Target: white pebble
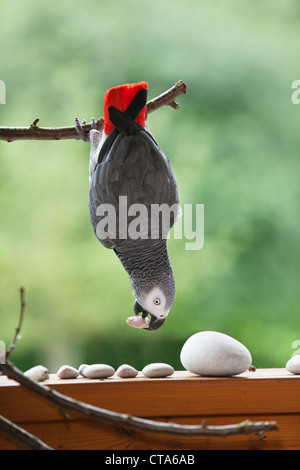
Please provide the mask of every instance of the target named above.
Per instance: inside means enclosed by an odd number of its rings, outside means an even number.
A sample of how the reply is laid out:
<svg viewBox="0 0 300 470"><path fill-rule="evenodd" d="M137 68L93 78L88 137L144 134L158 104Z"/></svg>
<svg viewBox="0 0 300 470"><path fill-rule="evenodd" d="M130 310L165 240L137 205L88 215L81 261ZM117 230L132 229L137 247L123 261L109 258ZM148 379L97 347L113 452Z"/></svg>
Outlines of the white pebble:
<svg viewBox="0 0 300 470"><path fill-rule="evenodd" d="M105 378L111 377L115 372L114 368L106 364L94 364L86 367L83 371L83 373L84 377L96 379Z"/></svg>
<svg viewBox="0 0 300 470"><path fill-rule="evenodd" d="M166 377L171 375L174 373L174 369L171 365L164 363L152 363L150 364L149 364L143 368L142 372L145 376L153 378L158 377Z"/></svg>
<svg viewBox="0 0 300 470"><path fill-rule="evenodd" d="M130 378L135 377L138 375L138 371L133 367L127 364L120 365L116 372L116 376L117 375L122 378Z"/></svg>
<svg viewBox="0 0 300 470"><path fill-rule="evenodd" d="M48 369L41 365L40 365L33 367L28 370L25 373L24 371L24 375L32 380L39 382L49 379L49 374Z"/></svg>
<svg viewBox="0 0 300 470"><path fill-rule="evenodd" d="M181 351L180 359L183 366L190 372L198 375L207 376L230 376L240 374L246 371L250 366L252 361L251 354L245 346L235 339L223 333L212 331L204 331L192 335L185 343Z"/></svg>
<svg viewBox="0 0 300 470"><path fill-rule="evenodd" d="M57 376L62 379L73 379L78 377L79 373L79 371L73 367L72 366L64 365L62 366L61 366L57 372Z"/></svg>
<svg viewBox="0 0 300 470"><path fill-rule="evenodd" d="M290 372L294 374L300 374L300 355L298 354L294 356L287 362L286 367L286 369Z"/></svg>
<svg viewBox="0 0 300 470"><path fill-rule="evenodd" d="M83 376L84 375L83 373L84 369L89 365L86 364L81 364L78 369L79 374Z"/></svg>
<svg viewBox="0 0 300 470"><path fill-rule="evenodd" d="M149 319L147 318L143 318L140 316L131 316L126 319L126 323L130 326L136 328L144 328L148 327L149 323Z"/></svg>

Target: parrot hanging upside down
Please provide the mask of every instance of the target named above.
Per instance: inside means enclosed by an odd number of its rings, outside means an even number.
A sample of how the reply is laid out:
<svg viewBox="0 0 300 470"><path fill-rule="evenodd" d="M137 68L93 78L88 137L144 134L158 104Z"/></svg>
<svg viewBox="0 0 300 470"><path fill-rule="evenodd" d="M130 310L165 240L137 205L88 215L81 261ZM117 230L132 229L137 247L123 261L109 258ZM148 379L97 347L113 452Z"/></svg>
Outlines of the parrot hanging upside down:
<svg viewBox="0 0 300 470"><path fill-rule="evenodd" d="M166 240L167 233L162 232L163 219L154 232L150 231L152 221L150 216L152 205L166 204L175 208L171 213L168 232L181 214L176 181L169 161L160 149L152 136L145 127L147 90L148 84L144 82L134 84L118 86L108 90L104 97L104 130L101 137L101 133L93 128L90 132L90 179L89 206L90 216L94 231L100 242L107 248L113 249L129 275L134 298L134 312L137 317L131 317L126 321L129 325L148 330L156 330L163 324L172 306L175 296L175 282L167 251ZM120 201L124 201L126 195L127 208L136 207L131 205L142 204L147 210L147 229L141 230L140 237L131 237L119 228L124 217ZM99 229L99 223L106 221L102 208L113 207L116 215L114 231L108 228L104 235ZM128 211L127 228L134 218ZM142 220L140 226L146 227ZM151 320L146 318L149 313Z"/></svg>

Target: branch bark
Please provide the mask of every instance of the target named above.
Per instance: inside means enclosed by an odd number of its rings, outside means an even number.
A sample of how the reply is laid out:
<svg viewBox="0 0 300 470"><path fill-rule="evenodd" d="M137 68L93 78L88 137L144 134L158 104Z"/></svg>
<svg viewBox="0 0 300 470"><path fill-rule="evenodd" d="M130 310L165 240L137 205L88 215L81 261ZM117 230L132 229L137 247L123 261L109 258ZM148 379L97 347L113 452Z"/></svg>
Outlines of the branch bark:
<svg viewBox="0 0 300 470"><path fill-rule="evenodd" d="M38 438L9 420L0 415L0 431L7 435L7 436L11 437L18 442L23 446L28 449L33 450L54 450Z"/></svg>
<svg viewBox="0 0 300 470"><path fill-rule="evenodd" d="M28 127L0 127L0 140L10 142L18 140L54 140L71 139L80 140L80 137L77 132L76 126L55 128L54 127L44 128L37 126L39 119L35 119L33 123ZM147 112L148 114L158 109L163 106L168 105L177 110L180 106L174 101L178 96L186 93L186 85L183 81L179 81L171 88L154 99L147 102ZM90 123L85 123L81 126L86 135L86 137L91 129L92 128L102 131L104 124L104 120L102 116L99 119Z"/></svg>
<svg viewBox="0 0 300 470"><path fill-rule="evenodd" d="M16 342L19 336L23 320L23 317L26 304L25 299L25 291L23 287L21 287L20 290L20 309L19 322L17 327L15 333L14 337L9 346L6 350L6 359L7 359L9 355L13 350L15 347Z"/></svg>

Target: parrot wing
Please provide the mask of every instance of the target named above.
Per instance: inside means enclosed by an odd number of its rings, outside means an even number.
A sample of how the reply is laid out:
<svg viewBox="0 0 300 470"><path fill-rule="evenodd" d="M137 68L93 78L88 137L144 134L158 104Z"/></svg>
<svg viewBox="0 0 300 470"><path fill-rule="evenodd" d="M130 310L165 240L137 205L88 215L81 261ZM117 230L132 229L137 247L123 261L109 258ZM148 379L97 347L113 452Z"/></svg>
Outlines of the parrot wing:
<svg viewBox="0 0 300 470"><path fill-rule="evenodd" d="M117 248L124 245L124 231L119 231L120 217L124 218L124 214L120 214L119 200L120 196L127 196L127 209L134 204L141 204L146 208L149 222L150 221L151 207L154 203L158 205L166 204L170 207L174 204L178 206L171 216L170 229L180 214L176 181L169 161L157 145L151 135L138 124L134 123L139 127L137 133L133 135L124 135L120 133L107 145L105 154L101 151L101 158L94 171L91 183L89 201L90 216L95 233L103 245L108 248ZM108 203L115 213L115 224L111 223L111 227L107 226L107 235L105 239L99 237L96 226L104 220L104 215L99 213L99 206ZM130 215L127 219L127 227L135 217ZM151 238L150 222L148 228L148 237ZM110 135L105 142L110 138Z"/></svg>

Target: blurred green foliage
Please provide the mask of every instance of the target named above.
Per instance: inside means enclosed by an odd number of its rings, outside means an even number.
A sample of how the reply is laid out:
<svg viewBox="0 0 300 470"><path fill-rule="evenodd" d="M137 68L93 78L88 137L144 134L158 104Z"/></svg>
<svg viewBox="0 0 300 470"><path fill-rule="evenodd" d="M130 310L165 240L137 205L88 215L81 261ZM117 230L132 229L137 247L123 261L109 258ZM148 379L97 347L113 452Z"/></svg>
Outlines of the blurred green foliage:
<svg viewBox="0 0 300 470"><path fill-rule="evenodd" d="M104 362L116 367L125 362L140 369L147 363L157 361L168 362L181 370L179 356L182 345L191 334L201 330L217 330L233 336L249 347L256 367L283 367L293 352L292 342L300 339L299 196L300 107L291 103L291 82L300 78L299 32L300 26L300 5L296 0L208 2L168 0L147 2L130 0L110 2L67 0L61 2L2 0L0 4L0 79L6 82L6 105L0 105L1 126L27 126L38 116L41 126L71 126L75 116L89 120L103 115L103 94L111 86L143 80L149 83L149 98L153 98L182 78L188 85L188 94L177 99L182 107L178 112L166 107L150 115L148 125L162 149L171 161L178 182L181 203L203 203L205 207L205 245L200 251L185 251L185 240L169 240L168 247L177 285L177 298L170 314L162 329L152 333L129 328L124 321L132 312L133 300L128 277L114 253L103 248L93 234L88 213L88 144L76 141L43 142L33 141L0 143L0 338L9 344L18 320L20 286L25 286L27 304L22 336L11 359L23 369L41 362L52 369L68 362L75 366L82 362Z"/></svg>

